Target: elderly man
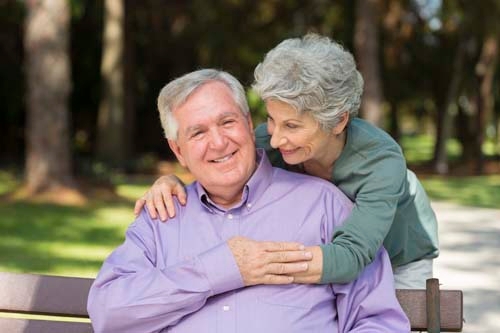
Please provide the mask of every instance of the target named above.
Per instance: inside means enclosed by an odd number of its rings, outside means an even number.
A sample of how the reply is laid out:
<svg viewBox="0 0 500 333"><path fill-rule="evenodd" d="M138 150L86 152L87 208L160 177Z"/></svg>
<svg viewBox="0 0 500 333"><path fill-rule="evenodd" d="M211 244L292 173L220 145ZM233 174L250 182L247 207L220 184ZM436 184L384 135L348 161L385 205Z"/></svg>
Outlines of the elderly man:
<svg viewBox="0 0 500 333"><path fill-rule="evenodd" d="M329 242L335 229L349 214L352 204L338 189L326 181L273 168L262 151L255 151L253 129L243 88L235 78L224 72L209 69L192 72L171 82L161 91L158 101L162 124L170 147L181 164L189 169L197 180L186 188L190 199L185 206L176 205L177 215L166 223L154 222L144 210L129 227L125 242L107 258L89 293L88 310L96 332L386 332L409 332L409 324L395 297L390 260L382 248L375 259L353 283L338 285L294 284L292 277L274 275L284 269L297 272L307 269L307 259L320 254L302 246ZM253 246L264 246L264 261L273 262L273 255L280 255L279 261L290 261L289 265L271 264L260 271L254 264L263 260L251 256L256 252L247 250ZM249 239L274 242L254 242ZM285 249L290 252L272 252Z"/></svg>

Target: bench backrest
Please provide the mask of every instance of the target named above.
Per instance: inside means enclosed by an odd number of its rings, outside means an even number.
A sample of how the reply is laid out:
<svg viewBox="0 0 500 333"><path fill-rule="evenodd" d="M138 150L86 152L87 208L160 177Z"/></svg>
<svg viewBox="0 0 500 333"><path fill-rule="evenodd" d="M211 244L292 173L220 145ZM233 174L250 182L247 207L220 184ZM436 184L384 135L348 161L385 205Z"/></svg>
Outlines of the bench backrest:
<svg viewBox="0 0 500 333"><path fill-rule="evenodd" d="M54 316L60 316L68 318L88 318L86 306L88 291L94 279L26 274L4 273L0 272L0 311L21 314L32 314ZM440 332L462 332L463 315L462 292L457 290L439 290L439 283L437 279L428 279L426 290L396 290L397 297L404 310L410 319L412 330L427 331L431 333ZM21 333L77 333L93 332L90 323L30 319L0 318L0 332Z"/></svg>
<svg viewBox="0 0 500 333"><path fill-rule="evenodd" d="M21 314L28 314L58 316L70 318L88 318L88 314L86 309L87 297L93 279L82 278L24 274L4 273L0 272L0 311ZM0 318L0 332L23 333L55 333L59 332L70 333L79 333L92 332L91 323L61 321L7 318Z"/></svg>

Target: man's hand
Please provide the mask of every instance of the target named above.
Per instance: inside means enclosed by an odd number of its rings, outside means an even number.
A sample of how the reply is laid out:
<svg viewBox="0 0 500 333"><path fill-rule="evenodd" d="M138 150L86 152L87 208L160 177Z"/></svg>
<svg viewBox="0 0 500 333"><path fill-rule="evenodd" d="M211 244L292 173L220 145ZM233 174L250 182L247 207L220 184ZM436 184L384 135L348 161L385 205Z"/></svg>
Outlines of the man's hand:
<svg viewBox="0 0 500 333"><path fill-rule="evenodd" d="M304 248L304 246L298 243L288 242L258 242L242 237L234 237L227 241L238 266L244 282L245 286L261 284L289 284L295 282L292 274L297 274L308 271L308 263L312 258L312 253Z"/></svg>
<svg viewBox="0 0 500 333"><path fill-rule="evenodd" d="M161 177L156 180L151 188L141 198L136 201L134 209L134 214L137 216L140 212L143 206L145 205L151 218L157 218L158 213L161 221L166 221L167 219L175 216L175 210L173 200L173 196L176 196L181 204L185 206L186 200L186 193L184 188L184 184L176 175L169 175Z"/></svg>
<svg viewBox="0 0 500 333"><path fill-rule="evenodd" d="M322 274L323 262L322 249L318 246L309 247L305 248L305 251L312 253L312 259L308 263L308 270L291 274L290 275L294 278L293 283L310 284L315 284L320 282Z"/></svg>

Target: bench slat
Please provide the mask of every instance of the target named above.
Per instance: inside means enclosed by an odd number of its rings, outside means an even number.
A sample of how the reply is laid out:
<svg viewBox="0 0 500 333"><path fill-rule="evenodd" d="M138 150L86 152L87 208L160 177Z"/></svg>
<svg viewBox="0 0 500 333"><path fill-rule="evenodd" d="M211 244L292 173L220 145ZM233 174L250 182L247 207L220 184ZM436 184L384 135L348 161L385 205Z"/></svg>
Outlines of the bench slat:
<svg viewBox="0 0 500 333"><path fill-rule="evenodd" d="M0 332L19 333L89 333L94 332L90 323L74 322L63 322L27 319L7 318L0 318Z"/></svg>
<svg viewBox="0 0 500 333"><path fill-rule="evenodd" d="M461 290L440 290L440 312L441 332L461 332L463 327L463 315L462 311L463 307L463 295ZM410 319L412 330L421 331L427 330L427 322L426 303L427 299L426 290L408 290L400 289L396 291L397 297L403 309Z"/></svg>
<svg viewBox="0 0 500 333"><path fill-rule="evenodd" d="M88 318L86 307L87 295L93 280L88 278L81 278L10 273L0 272L0 311L67 316Z"/></svg>

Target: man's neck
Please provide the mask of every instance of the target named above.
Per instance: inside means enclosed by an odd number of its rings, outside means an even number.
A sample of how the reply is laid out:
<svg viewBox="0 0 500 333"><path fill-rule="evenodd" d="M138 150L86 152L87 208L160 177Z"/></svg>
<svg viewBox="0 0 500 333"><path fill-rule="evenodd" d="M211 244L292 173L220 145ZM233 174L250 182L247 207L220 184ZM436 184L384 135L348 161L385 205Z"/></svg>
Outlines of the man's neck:
<svg viewBox="0 0 500 333"><path fill-rule="evenodd" d="M239 187L241 188L237 191L229 191L226 189L224 189L224 193L219 193L213 191L211 192L206 190L209 198L213 202L219 206L224 208L229 209L237 205L242 199L243 191L243 187Z"/></svg>

